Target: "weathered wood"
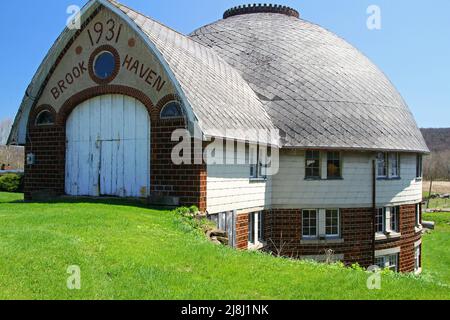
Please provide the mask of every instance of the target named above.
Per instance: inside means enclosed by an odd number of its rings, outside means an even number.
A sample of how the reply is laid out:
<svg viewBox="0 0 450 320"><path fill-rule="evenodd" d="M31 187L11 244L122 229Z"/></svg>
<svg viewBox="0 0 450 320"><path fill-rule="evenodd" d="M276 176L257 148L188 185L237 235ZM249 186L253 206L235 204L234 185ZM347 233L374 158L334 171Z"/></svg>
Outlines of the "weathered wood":
<svg viewBox="0 0 450 320"><path fill-rule="evenodd" d="M123 197L148 197L150 188L150 121L146 107L136 99L119 95L104 95L84 102L74 109L67 122L66 192L70 195L81 196L92 196L107 195Z"/></svg>

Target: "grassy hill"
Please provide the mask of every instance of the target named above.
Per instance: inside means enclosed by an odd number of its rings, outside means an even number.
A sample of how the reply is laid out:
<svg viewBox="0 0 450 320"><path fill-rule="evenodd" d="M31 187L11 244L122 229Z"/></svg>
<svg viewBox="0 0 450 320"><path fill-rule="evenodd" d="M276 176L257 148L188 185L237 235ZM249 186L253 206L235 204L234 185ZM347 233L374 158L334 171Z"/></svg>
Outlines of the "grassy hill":
<svg viewBox="0 0 450 320"><path fill-rule="evenodd" d="M403 275L382 275L382 290L368 290L366 284L368 274L363 271L356 271L336 265L327 265L276 258L265 254L252 252L239 252L227 247L219 247L208 242L182 219L171 212L154 210L142 207L137 203L114 201L106 203L82 201L61 203L23 203L21 195L0 193L0 299L419 299L450 299L448 271L448 258L441 263L439 257L449 256L448 234L437 239L430 237L425 239L424 248L434 247L435 251L426 249L425 254L434 255L435 259L425 258L425 268L436 269L420 278ZM67 267L76 264L81 268L81 290L68 290L66 284L68 276ZM447 247L433 246L432 240Z"/></svg>

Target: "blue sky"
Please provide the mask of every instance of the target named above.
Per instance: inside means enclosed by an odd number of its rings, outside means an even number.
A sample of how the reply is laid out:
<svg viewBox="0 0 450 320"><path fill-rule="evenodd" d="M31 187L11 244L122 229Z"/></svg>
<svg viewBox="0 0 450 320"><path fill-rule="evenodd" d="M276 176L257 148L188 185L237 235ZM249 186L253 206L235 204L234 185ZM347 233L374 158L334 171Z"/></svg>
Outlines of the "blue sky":
<svg viewBox="0 0 450 320"><path fill-rule="evenodd" d="M420 127L450 127L450 0L444 0L370 0L278 0L274 3L287 5L296 8L304 19L317 23L341 36L362 51L384 71L401 93L410 107ZM0 119L14 117L27 87L34 73L50 47L64 27L68 16L65 9L72 4L83 6L87 0L23 0L21 1L3 1L2 6L2 19L0 19L0 39L2 46L0 53ZM121 2L150 16L175 29L186 34L201 26L219 19L225 10L233 6L254 2L242 0L122 0ZM382 29L370 31L366 26L367 15L366 10L373 3L381 8Z"/></svg>

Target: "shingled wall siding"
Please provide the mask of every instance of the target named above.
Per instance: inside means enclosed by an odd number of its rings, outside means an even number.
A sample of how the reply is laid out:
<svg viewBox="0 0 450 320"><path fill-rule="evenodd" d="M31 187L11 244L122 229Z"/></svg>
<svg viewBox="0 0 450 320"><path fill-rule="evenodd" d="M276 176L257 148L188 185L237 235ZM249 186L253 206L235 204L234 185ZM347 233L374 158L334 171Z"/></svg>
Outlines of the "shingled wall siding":
<svg viewBox="0 0 450 320"><path fill-rule="evenodd" d="M301 256L324 255L326 250L332 249L336 255L343 254L345 264L359 263L362 267L367 267L373 264L373 208L352 208L350 209L341 209L341 232L344 243L316 244L305 244L301 242L301 232L302 228L301 209L275 209L265 211L265 232L267 245L266 250L276 253L282 248L281 255L296 258ZM420 239L420 234L415 234L415 206L411 205L401 206L400 221L402 237L396 240L377 241L375 249L378 250L401 247L399 272L414 272L414 243Z"/></svg>

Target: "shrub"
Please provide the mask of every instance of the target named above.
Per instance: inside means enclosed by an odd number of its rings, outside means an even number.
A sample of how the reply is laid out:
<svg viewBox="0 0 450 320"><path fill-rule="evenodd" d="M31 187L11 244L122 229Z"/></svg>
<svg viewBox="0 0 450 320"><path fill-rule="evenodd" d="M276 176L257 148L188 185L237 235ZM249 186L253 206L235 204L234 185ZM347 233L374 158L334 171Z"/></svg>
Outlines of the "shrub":
<svg viewBox="0 0 450 320"><path fill-rule="evenodd" d="M20 176L16 174L6 174L2 176L0 176L0 191L9 192L19 192L21 187L21 180L22 180L21 176Z"/></svg>

